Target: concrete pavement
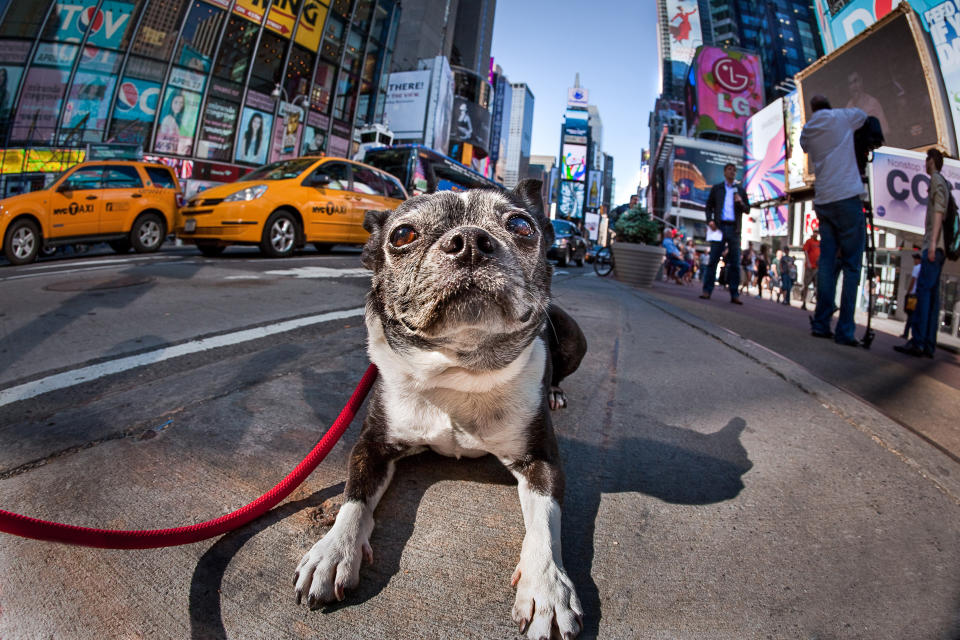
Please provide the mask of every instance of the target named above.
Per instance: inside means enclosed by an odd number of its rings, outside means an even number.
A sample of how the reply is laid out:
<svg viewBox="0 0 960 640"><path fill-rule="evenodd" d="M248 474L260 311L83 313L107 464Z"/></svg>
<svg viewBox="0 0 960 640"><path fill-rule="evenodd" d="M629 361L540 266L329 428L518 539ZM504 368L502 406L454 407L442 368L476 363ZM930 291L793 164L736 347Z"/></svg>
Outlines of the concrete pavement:
<svg viewBox="0 0 960 640"><path fill-rule="evenodd" d="M955 639L960 631L960 467L948 454L804 366L659 296L573 269L555 279L555 297L583 326L591 347L587 359L565 386L572 407L554 415L568 479L563 521L563 555L586 611L584 638L934 638ZM403 461L379 509L372 541L376 562L361 571L361 586L342 604L321 612L294 605L291 575L300 556L324 531L342 490L347 452L359 433L357 423L295 495L264 518L218 539L178 548L125 552L76 548L7 537L0 546L0 638L515 638L509 615L514 593L509 584L524 534L514 482L494 459L452 461L429 453ZM343 322L297 330L283 336L88 384L80 400L64 400L41 412L37 400L11 405L0 419L0 484L4 509L87 526L146 528L174 526L214 518L258 497L298 463L339 410L365 368L362 327ZM62 449L46 434L65 425L111 424L116 435ZM842 362L844 353L825 349L818 357Z"/></svg>

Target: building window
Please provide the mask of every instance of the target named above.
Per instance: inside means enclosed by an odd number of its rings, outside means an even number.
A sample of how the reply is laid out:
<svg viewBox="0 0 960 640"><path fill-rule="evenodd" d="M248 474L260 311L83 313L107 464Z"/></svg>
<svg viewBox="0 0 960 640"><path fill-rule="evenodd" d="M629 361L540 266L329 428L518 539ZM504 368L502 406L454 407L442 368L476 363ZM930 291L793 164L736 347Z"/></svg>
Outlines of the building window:
<svg viewBox="0 0 960 640"><path fill-rule="evenodd" d="M197 1L191 8L186 20L180 39L176 48L175 63L184 67L205 73L209 71L216 46L220 39L225 12L206 3Z"/></svg>
<svg viewBox="0 0 960 640"><path fill-rule="evenodd" d="M264 31L261 36L259 48L254 59L252 72L249 83L248 88L265 94L270 94L281 80L281 72L289 41L269 31Z"/></svg>
<svg viewBox="0 0 960 640"><path fill-rule="evenodd" d="M218 55L213 68L213 76L241 85L245 80L257 34L259 30L259 25L233 14L228 20Z"/></svg>
<svg viewBox="0 0 960 640"><path fill-rule="evenodd" d="M177 33L187 6L187 0L151 1L146 8L140 28L135 38L131 52L137 54L161 60L169 59L176 41Z"/></svg>

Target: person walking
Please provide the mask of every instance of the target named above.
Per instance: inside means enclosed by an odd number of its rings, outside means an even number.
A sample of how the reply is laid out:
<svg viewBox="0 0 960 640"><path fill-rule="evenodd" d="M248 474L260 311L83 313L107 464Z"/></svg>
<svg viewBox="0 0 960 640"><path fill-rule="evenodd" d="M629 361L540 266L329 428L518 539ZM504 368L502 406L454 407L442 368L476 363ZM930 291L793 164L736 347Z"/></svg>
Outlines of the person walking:
<svg viewBox="0 0 960 640"><path fill-rule="evenodd" d="M900 337L908 340L912 316L915 309L917 301L916 294L916 287L921 267L922 256L918 251L913 254L914 265L911 272L911 277L907 294L904 301L904 310L907 317L902 335Z"/></svg>
<svg viewBox="0 0 960 640"><path fill-rule="evenodd" d="M783 296L782 304L786 305L790 305L790 299L791 291L797 277L797 269L795 263L795 259L789 254L790 246L784 246L783 251L783 255L780 261L781 284Z"/></svg>
<svg viewBox="0 0 960 640"><path fill-rule="evenodd" d="M864 190L855 155L853 133L866 122L867 114L859 108L833 109L825 96L815 94L810 103L812 114L801 132L800 145L812 162L816 179L814 209L818 218L821 241L821 251L818 262L817 299L814 314L811 318L811 336L832 339L839 345L856 346L854 314L866 233L862 201L860 197ZM839 315L834 332L830 327L836 296L837 280L842 270L843 278ZM838 251L840 266L837 270Z"/></svg>
<svg viewBox="0 0 960 640"><path fill-rule="evenodd" d="M742 266L741 279L742 279L740 293L744 293L744 290L749 296L749 289L753 281L756 268L756 256L751 244L749 243L741 258L741 268Z"/></svg>
<svg viewBox="0 0 960 640"><path fill-rule="evenodd" d="M756 298L762 299L763 286L768 276L769 262L770 258L769 253L769 248L766 244L762 244L756 262L756 277L758 292Z"/></svg>
<svg viewBox="0 0 960 640"><path fill-rule="evenodd" d="M802 294L802 303L801 308L806 311L807 305L808 289L811 283L816 286L820 249L819 234L815 230L812 235L804 242L803 247L805 258Z"/></svg>
<svg viewBox="0 0 960 640"><path fill-rule="evenodd" d="M940 321L939 315L940 305L940 278L945 256L942 223L950 193L950 188L940 172L943 166L943 155L938 149L928 149L925 162L927 172L930 176L930 184L925 219L924 234L920 253L921 257L920 270L916 285L917 302L911 321L911 337L905 345L896 345L893 349L911 356L932 358L935 352Z"/></svg>
<svg viewBox="0 0 960 640"><path fill-rule="evenodd" d="M724 166L724 181L712 187L705 206L705 215L710 232L720 232L720 240L711 240L710 257L700 299L710 299L716 280L716 272L720 257L726 248L727 254L725 259L726 271L726 283L729 289L732 304L743 304L739 297L741 216L750 209L746 192L742 185L736 182L736 167L732 162Z"/></svg>

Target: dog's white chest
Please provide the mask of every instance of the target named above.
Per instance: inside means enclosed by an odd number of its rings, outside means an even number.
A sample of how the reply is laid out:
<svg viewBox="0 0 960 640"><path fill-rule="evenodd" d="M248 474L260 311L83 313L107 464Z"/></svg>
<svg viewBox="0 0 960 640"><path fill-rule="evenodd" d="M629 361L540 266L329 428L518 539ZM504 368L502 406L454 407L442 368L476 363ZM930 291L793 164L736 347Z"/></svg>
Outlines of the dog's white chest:
<svg viewBox="0 0 960 640"><path fill-rule="evenodd" d="M443 455L459 457L475 457L490 453L502 458L517 458L526 451L529 425L542 404L542 383L546 357L545 345L538 337L513 363L498 371L478 373L466 371L443 361L443 356L434 353L401 360L385 345L381 350L371 341L371 355L383 375L383 399L388 425L388 437L416 446L426 446Z"/></svg>

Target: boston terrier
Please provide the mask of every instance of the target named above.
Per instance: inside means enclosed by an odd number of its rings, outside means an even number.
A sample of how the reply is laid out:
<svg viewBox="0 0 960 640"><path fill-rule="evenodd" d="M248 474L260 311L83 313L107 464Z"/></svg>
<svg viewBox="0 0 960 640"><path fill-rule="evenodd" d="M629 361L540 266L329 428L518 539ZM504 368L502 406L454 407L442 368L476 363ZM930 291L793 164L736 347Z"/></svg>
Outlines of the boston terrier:
<svg viewBox="0 0 960 640"><path fill-rule="evenodd" d="M576 370L586 351L586 339L574 319L550 302L552 269L545 256L554 236L551 222L543 213L539 181L527 180L510 193L488 190L438 193L410 198L394 211L367 212L363 227L371 234L363 250L362 263L374 272L364 318L368 331L368 353L379 372L359 439L350 455L344 502L330 531L305 554L295 573L296 597L314 607L337 600L358 584L362 557L372 562L371 536L374 510L389 484L397 459L430 449L448 457L495 455L516 476L526 534L511 584L518 590L511 618L529 638L576 637L582 628L582 607L562 563L560 533L564 479L550 412L567 404L558 382Z"/></svg>

